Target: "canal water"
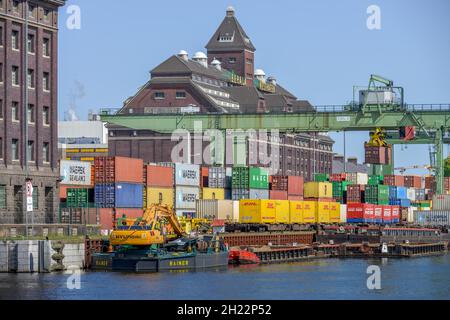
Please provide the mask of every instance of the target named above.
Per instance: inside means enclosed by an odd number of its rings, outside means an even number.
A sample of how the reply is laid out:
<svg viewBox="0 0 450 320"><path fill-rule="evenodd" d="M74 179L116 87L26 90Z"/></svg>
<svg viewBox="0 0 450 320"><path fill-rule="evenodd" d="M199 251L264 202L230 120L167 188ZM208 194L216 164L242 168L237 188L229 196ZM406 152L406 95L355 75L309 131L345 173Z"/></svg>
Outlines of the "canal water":
<svg viewBox="0 0 450 320"><path fill-rule="evenodd" d="M48 300L71 299L105 299L122 300L157 299L161 300L168 299L182 300L189 299L200 300L223 299L244 300L257 299L282 300L354 299L450 299L450 255L433 257L404 259L327 259L296 263L256 266L238 267L200 272L176 273L136 274L80 272L79 282L76 275L62 274L0 274L0 299L43 299ZM380 271L381 289L369 290L367 286L367 279L371 276L367 272L368 266L378 266Z"/></svg>

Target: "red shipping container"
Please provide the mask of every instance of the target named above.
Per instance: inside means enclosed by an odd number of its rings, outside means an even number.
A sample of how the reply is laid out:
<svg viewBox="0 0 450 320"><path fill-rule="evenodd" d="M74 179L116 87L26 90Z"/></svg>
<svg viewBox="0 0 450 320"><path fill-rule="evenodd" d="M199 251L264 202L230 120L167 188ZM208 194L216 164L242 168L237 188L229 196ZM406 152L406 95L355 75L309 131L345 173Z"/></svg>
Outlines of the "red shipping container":
<svg viewBox="0 0 450 320"><path fill-rule="evenodd" d="M148 187L168 187L170 188L174 186L174 171L173 167L167 167L152 165L147 165L147 177L146 181Z"/></svg>
<svg viewBox="0 0 450 320"><path fill-rule="evenodd" d="M103 208L99 210L99 218L100 222L101 230L112 230L114 225L116 224L117 219L122 217L124 214L130 219L135 219L143 216L143 209L135 209L119 208L115 209L115 216L114 213L114 208Z"/></svg>
<svg viewBox="0 0 450 320"><path fill-rule="evenodd" d="M425 188L433 191L436 190L436 180L434 176L428 176L426 177L425 178Z"/></svg>
<svg viewBox="0 0 450 320"><path fill-rule="evenodd" d="M362 197L362 193L365 189L365 186L363 185L347 185L347 203L361 203Z"/></svg>
<svg viewBox="0 0 450 320"><path fill-rule="evenodd" d="M374 221L377 222L382 222L383 218L383 207L385 206L379 205L374 205Z"/></svg>
<svg viewBox="0 0 450 320"><path fill-rule="evenodd" d="M289 176L288 179L288 194L291 195L299 196L303 196L304 192L304 178L300 176Z"/></svg>
<svg viewBox="0 0 450 320"><path fill-rule="evenodd" d="M386 161L389 156L387 154L388 152L388 148L386 147L371 146L367 144L365 144L365 163L370 164L387 164Z"/></svg>
<svg viewBox="0 0 450 320"><path fill-rule="evenodd" d="M404 177L400 175L385 175L384 178L384 185L394 186L398 186L400 187L404 186Z"/></svg>
<svg viewBox="0 0 450 320"><path fill-rule="evenodd" d="M270 193L269 198L272 200L288 200L288 195L286 191L275 190L271 190Z"/></svg>
<svg viewBox="0 0 450 320"><path fill-rule="evenodd" d="M144 181L143 174L143 160L139 159L122 157L98 157L94 159L95 175L95 183L113 183L118 182L137 183L141 183Z"/></svg>
<svg viewBox="0 0 450 320"><path fill-rule="evenodd" d="M372 221L374 217L374 205L370 204L354 203L350 204L347 204L347 220L352 219L356 219L368 221Z"/></svg>
<svg viewBox="0 0 450 320"><path fill-rule="evenodd" d="M392 207L390 206L386 205L384 206L383 207L383 223L391 223L392 221Z"/></svg>
<svg viewBox="0 0 450 320"><path fill-rule="evenodd" d="M346 177L346 174L344 173L340 173L336 174L331 174L329 178L329 181L332 182L340 182L345 181Z"/></svg>
<svg viewBox="0 0 450 320"><path fill-rule="evenodd" d="M391 206L392 210L392 219L394 223L394 220L400 221L400 206Z"/></svg>
<svg viewBox="0 0 450 320"><path fill-rule="evenodd" d="M274 190L287 191L288 189L288 176L272 176L272 182L271 189Z"/></svg>
<svg viewBox="0 0 450 320"><path fill-rule="evenodd" d="M422 180L421 176L405 176L404 179L404 186L410 188L422 188Z"/></svg>

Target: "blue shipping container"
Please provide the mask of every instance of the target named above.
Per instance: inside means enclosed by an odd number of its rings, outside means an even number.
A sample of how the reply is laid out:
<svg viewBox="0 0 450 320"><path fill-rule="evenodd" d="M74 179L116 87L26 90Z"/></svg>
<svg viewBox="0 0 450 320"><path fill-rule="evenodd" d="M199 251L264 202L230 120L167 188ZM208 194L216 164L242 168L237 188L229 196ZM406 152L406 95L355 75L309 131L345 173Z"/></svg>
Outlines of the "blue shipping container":
<svg viewBox="0 0 450 320"><path fill-rule="evenodd" d="M120 183L116 183L115 188L115 208L143 208L143 184Z"/></svg>
<svg viewBox="0 0 450 320"><path fill-rule="evenodd" d="M143 208L143 185L139 184L125 183L117 183L115 184L96 184L95 189L95 202L98 207L103 208Z"/></svg>
<svg viewBox="0 0 450 320"><path fill-rule="evenodd" d="M405 187L403 187L389 186L389 198L397 200L398 199L407 199L407 188Z"/></svg>
<svg viewBox="0 0 450 320"><path fill-rule="evenodd" d="M398 206L403 207L410 207L411 205L411 201L408 199L390 199L389 202L390 205Z"/></svg>

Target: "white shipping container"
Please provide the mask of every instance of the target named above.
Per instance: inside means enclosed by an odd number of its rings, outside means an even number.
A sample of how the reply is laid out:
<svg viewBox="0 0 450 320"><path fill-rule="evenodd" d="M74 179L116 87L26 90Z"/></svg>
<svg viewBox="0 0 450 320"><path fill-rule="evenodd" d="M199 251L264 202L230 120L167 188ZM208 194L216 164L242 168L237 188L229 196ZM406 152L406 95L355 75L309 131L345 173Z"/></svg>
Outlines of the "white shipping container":
<svg viewBox="0 0 450 320"><path fill-rule="evenodd" d="M418 211L418 208L414 207L408 207L408 211L407 222L410 223L414 223L414 215L415 211Z"/></svg>
<svg viewBox="0 0 450 320"><path fill-rule="evenodd" d="M407 191L407 199L409 199L411 201L415 201L416 199L416 192L414 188L408 188Z"/></svg>
<svg viewBox="0 0 450 320"><path fill-rule="evenodd" d="M240 213L239 209L240 207L239 205L239 201L233 201L233 222L239 222L240 216L239 211Z"/></svg>
<svg viewBox="0 0 450 320"><path fill-rule="evenodd" d="M357 173L356 176L356 184L365 185L369 184L368 183L368 174L364 173Z"/></svg>
<svg viewBox="0 0 450 320"><path fill-rule="evenodd" d="M450 210L450 195L448 194L446 195L435 195L433 196L432 205L432 209L435 210Z"/></svg>
<svg viewBox="0 0 450 320"><path fill-rule="evenodd" d="M194 212L196 207L196 202L199 198L200 189L198 187L194 187L176 186L175 195L175 208L178 209L194 209Z"/></svg>
<svg viewBox="0 0 450 320"><path fill-rule="evenodd" d="M386 90L361 90L360 92L360 96L359 100L362 105L366 103L371 105L376 104L390 104L394 102L394 94L392 91Z"/></svg>
<svg viewBox="0 0 450 320"><path fill-rule="evenodd" d="M187 164L176 163L175 166L175 184L177 185L188 186L199 186L200 184L200 167L199 165Z"/></svg>
<svg viewBox="0 0 450 320"><path fill-rule="evenodd" d="M197 217L200 218L211 219L209 220L217 219L231 221L233 221L235 215L233 211L235 206L234 205L234 201L230 200L197 200L196 207Z"/></svg>
<svg viewBox="0 0 450 320"><path fill-rule="evenodd" d="M343 204L341 204L340 207L340 223L347 223L347 205Z"/></svg>
<svg viewBox="0 0 450 320"><path fill-rule="evenodd" d="M250 189L249 194L249 199L269 199L269 190L255 189Z"/></svg>
<svg viewBox="0 0 450 320"><path fill-rule="evenodd" d="M89 186L92 184L91 179L91 163L87 162L62 160L60 163L60 172L61 184L66 185Z"/></svg>
<svg viewBox="0 0 450 320"><path fill-rule="evenodd" d="M428 226L450 226L450 210L435 210L431 211L415 211L414 214L414 222L421 225Z"/></svg>

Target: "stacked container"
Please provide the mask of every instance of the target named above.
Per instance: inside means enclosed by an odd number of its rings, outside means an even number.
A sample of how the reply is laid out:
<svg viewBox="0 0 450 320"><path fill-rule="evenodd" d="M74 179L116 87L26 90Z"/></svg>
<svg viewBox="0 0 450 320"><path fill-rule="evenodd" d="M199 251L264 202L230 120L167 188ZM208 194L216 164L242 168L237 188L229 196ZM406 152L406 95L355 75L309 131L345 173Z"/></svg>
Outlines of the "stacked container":
<svg viewBox="0 0 450 320"><path fill-rule="evenodd" d="M405 176L404 179L404 186L410 188L422 188L422 180L421 176Z"/></svg>
<svg viewBox="0 0 450 320"><path fill-rule="evenodd" d="M174 168L175 196L175 208L178 216L189 217L196 217L196 200L198 200L200 195L200 168L198 165L177 163L172 165Z"/></svg>
<svg viewBox="0 0 450 320"><path fill-rule="evenodd" d="M145 165L144 168L145 181L144 200L144 208L147 208L154 204L160 204L174 207L174 168L170 167L154 165Z"/></svg>
<svg viewBox="0 0 450 320"><path fill-rule="evenodd" d="M226 185L226 169L223 167L209 167L207 174L207 184L203 184L203 186L201 198L207 200L215 200L215 199L219 200L230 199L230 192L227 192ZM206 174L203 167L202 169L202 176ZM206 176L202 178L206 181Z"/></svg>
<svg viewBox="0 0 450 320"><path fill-rule="evenodd" d="M392 186L403 187L404 185L404 177L400 175L384 175L383 184L386 185Z"/></svg>
<svg viewBox="0 0 450 320"><path fill-rule="evenodd" d="M332 183L332 187L333 199L338 202L343 204L344 203L346 202L347 184L349 183L346 181L339 182L337 181L333 181Z"/></svg>
<svg viewBox="0 0 450 320"><path fill-rule="evenodd" d="M251 199L269 199L269 179L268 170L264 168L249 167L234 167L232 173L232 200Z"/></svg>
<svg viewBox="0 0 450 320"><path fill-rule="evenodd" d="M346 173L345 176L345 181L349 182L347 183L350 184L357 184L364 185L368 184L368 174L364 173Z"/></svg>
<svg viewBox="0 0 450 320"><path fill-rule="evenodd" d="M196 204L196 208L197 218L204 219L214 220L215 219L225 220L231 222L239 222L239 202L230 200L197 200Z"/></svg>
<svg viewBox="0 0 450 320"><path fill-rule="evenodd" d="M330 181L329 178L329 174L321 173L316 173L314 177L314 181L317 182L326 182Z"/></svg>
<svg viewBox="0 0 450 320"><path fill-rule="evenodd" d="M328 182L308 182L304 184L304 197L310 199L321 200L325 200L329 201L332 200L333 195L332 190L332 184Z"/></svg>
<svg viewBox="0 0 450 320"><path fill-rule="evenodd" d="M355 184L351 185L347 185L347 203L362 203L364 200L365 189L365 185L358 184Z"/></svg>
<svg viewBox="0 0 450 320"><path fill-rule="evenodd" d="M382 175L370 175L368 181L368 185L376 185L383 184L384 180L384 176Z"/></svg>
<svg viewBox="0 0 450 320"><path fill-rule="evenodd" d="M272 176L271 178L270 199L283 200L296 200L298 201L303 199L303 191L304 185L303 178L298 176Z"/></svg>
<svg viewBox="0 0 450 320"><path fill-rule="evenodd" d="M377 146L371 146L367 144L365 144L365 163L370 164L378 164L382 165L391 164L392 152L392 146L383 147Z"/></svg>
<svg viewBox="0 0 450 320"><path fill-rule="evenodd" d="M379 185L367 185L365 189L365 201L366 203L382 205L389 205L389 186Z"/></svg>
<svg viewBox="0 0 450 320"><path fill-rule="evenodd" d="M402 207L409 207L410 205L410 199L409 201L407 191L409 190L405 187L388 186L389 188L389 203L390 205L394 205Z"/></svg>

